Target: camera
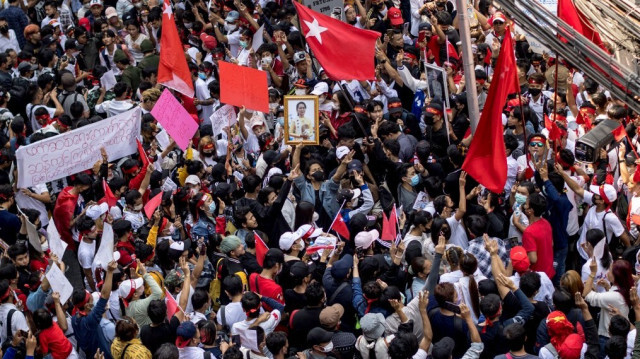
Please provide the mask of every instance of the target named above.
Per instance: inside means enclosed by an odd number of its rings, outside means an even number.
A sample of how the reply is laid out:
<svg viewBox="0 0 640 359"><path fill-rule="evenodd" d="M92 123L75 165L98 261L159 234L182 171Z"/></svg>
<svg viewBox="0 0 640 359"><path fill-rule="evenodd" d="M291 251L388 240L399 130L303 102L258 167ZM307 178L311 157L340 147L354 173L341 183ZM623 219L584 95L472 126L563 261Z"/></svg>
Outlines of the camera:
<svg viewBox="0 0 640 359"><path fill-rule="evenodd" d="M615 140L612 131L619 127L620 123L613 120L607 119L602 121L590 131L579 139L577 141L575 147L575 159L581 162L590 163L595 162L598 158L600 150L601 149L605 148Z"/></svg>

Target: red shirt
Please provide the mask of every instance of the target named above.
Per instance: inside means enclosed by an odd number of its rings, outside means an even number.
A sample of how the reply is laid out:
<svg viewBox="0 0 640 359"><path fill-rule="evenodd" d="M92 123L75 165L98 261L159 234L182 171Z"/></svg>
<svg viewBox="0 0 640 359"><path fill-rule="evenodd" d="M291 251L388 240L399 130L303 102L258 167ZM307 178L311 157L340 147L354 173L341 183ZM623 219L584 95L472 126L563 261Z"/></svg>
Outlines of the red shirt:
<svg viewBox="0 0 640 359"><path fill-rule="evenodd" d="M39 336L39 340L42 354L46 354L50 352L54 359L64 359L68 357L72 350L72 346L56 322L53 322L52 326L41 331Z"/></svg>
<svg viewBox="0 0 640 359"><path fill-rule="evenodd" d="M250 275L249 282L250 290L259 293L260 295L268 297L276 300L282 304L284 304L283 291L281 286L277 284L274 280L262 277L259 273L253 273ZM273 309L265 306L265 310L271 311ZM256 276L257 278L258 289L256 287Z"/></svg>
<svg viewBox="0 0 640 359"><path fill-rule="evenodd" d="M523 246L527 252L536 252L538 261L530 266L532 271L541 271L546 273L549 278L554 278L555 272L553 265L553 259L554 255L553 250L553 239L552 229L549 223L546 219L542 218L527 227L523 233L522 242L523 240Z"/></svg>

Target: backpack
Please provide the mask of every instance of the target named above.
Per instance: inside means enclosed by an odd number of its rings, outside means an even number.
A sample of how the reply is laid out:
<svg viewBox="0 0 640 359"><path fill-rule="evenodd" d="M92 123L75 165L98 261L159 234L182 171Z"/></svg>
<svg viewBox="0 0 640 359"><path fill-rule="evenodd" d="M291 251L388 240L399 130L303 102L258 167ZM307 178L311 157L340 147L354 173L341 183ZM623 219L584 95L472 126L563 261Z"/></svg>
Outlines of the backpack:
<svg viewBox="0 0 640 359"><path fill-rule="evenodd" d="M611 252L613 259L618 259L622 257L626 248L621 241L619 237L612 233L611 241L609 243L609 248ZM607 238L606 216L610 213L616 217L621 223L623 223L615 213L607 210L603 216L602 221L604 235L605 233L605 238ZM633 238L629 233L628 228L623 224L624 229L624 233L628 234L629 238Z"/></svg>
<svg viewBox="0 0 640 359"><path fill-rule="evenodd" d="M222 292L222 280L220 272L221 268L224 263L225 258L220 258L217 262L214 269L215 275L209 286L209 295L212 300L212 306L213 310L217 311L221 305L220 296ZM243 271L239 271L234 273L229 273L229 275L234 275L238 276L241 280L243 285L243 291L249 291L248 280L246 273Z"/></svg>
<svg viewBox="0 0 640 359"><path fill-rule="evenodd" d="M6 338L2 345L2 350L6 353L8 348L12 346L13 334L11 329L12 323L12 318L13 314L18 310L12 308L8 313L7 317L6 328ZM24 357L26 353L26 346L23 340L18 346L19 347L14 347L17 352L16 357Z"/></svg>

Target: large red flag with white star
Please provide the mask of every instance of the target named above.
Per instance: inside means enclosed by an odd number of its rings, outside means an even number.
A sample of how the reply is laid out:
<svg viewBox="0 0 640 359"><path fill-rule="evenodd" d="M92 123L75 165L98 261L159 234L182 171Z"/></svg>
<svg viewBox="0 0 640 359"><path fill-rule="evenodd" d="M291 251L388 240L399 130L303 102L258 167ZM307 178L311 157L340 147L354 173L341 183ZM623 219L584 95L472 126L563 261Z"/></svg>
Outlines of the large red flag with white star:
<svg viewBox="0 0 640 359"><path fill-rule="evenodd" d="M164 9L162 17L162 33L160 41L161 47L160 58L157 81L163 85L179 92L189 97L194 97L194 89L193 84L180 38L176 27L174 15L172 11L170 2L164 1Z"/></svg>
<svg viewBox="0 0 640 359"><path fill-rule="evenodd" d="M295 1L294 2L299 18L302 31L313 54L331 79L336 80L375 80L375 49L376 41L381 34L374 31L360 29L341 21L319 13L309 9Z"/></svg>

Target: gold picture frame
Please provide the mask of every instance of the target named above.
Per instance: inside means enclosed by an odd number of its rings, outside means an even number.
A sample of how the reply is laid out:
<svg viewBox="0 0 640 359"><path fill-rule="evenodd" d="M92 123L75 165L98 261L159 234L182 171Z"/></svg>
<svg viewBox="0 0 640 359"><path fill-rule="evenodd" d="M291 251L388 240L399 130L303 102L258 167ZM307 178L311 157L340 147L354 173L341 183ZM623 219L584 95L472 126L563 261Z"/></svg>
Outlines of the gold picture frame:
<svg viewBox="0 0 640 359"><path fill-rule="evenodd" d="M319 145L319 103L318 96L309 95L307 96L284 96L284 120L285 144L290 145L296 145L300 144L311 145ZM305 110L301 118L300 115L302 110Z"/></svg>

